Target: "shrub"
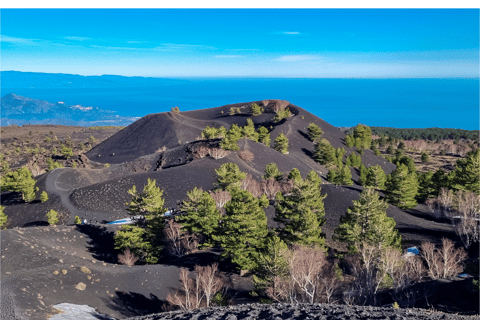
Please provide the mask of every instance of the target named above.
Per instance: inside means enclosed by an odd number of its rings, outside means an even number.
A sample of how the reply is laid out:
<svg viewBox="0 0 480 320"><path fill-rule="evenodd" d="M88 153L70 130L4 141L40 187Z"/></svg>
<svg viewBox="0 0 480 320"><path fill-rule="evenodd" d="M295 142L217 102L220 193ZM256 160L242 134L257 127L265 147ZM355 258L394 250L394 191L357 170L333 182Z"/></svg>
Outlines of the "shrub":
<svg viewBox="0 0 480 320"><path fill-rule="evenodd" d="M275 116L273 120L274 123L280 122L283 119L292 116L292 114L288 108L287 108L283 110L279 110Z"/></svg>
<svg viewBox="0 0 480 320"><path fill-rule="evenodd" d="M237 153L240 158L248 162L250 162L254 160L254 155L251 151L247 150L242 150L244 151L240 151Z"/></svg>
<svg viewBox="0 0 480 320"><path fill-rule="evenodd" d="M204 146L201 146L197 148L194 153L194 159L198 159L203 158L207 156L209 152L209 150L208 148Z"/></svg>
<svg viewBox="0 0 480 320"><path fill-rule="evenodd" d="M45 203L49 199L48 195L46 191L43 191L40 196L41 203Z"/></svg>
<svg viewBox="0 0 480 320"><path fill-rule="evenodd" d="M46 216L48 221L49 225L53 225L57 224L59 220L58 218L58 214L55 210L51 209L47 214Z"/></svg>
<svg viewBox="0 0 480 320"><path fill-rule="evenodd" d="M289 141L287 137L282 133L280 133L277 137L274 142L274 149L284 154L286 154L288 153Z"/></svg>
<svg viewBox="0 0 480 320"><path fill-rule="evenodd" d="M0 206L0 229L4 227L8 219L8 217L4 212L4 207L2 206Z"/></svg>
<svg viewBox="0 0 480 320"><path fill-rule="evenodd" d="M118 256L118 260L121 264L129 266L133 266L138 260L138 256L137 258L127 247L124 252L123 254L119 254Z"/></svg>
<svg viewBox="0 0 480 320"><path fill-rule="evenodd" d="M77 216L75 216L75 220L74 223L77 224L81 224L82 223L79 217Z"/></svg>
<svg viewBox="0 0 480 320"><path fill-rule="evenodd" d="M174 114L179 114L180 112L180 110L178 106L173 107L171 108L171 112Z"/></svg>
<svg viewBox="0 0 480 320"><path fill-rule="evenodd" d="M253 116L257 116L261 115L264 111L264 109L257 104L255 103L253 103L250 108L251 108L251 111Z"/></svg>
<svg viewBox="0 0 480 320"><path fill-rule="evenodd" d="M270 132L269 134L268 129L263 126L261 126L258 130L258 142L262 143L267 146L270 146L271 141L270 136Z"/></svg>
<svg viewBox="0 0 480 320"><path fill-rule="evenodd" d="M307 129L309 136L312 141L317 142L319 141L321 137L324 132L323 131L319 126L314 123L310 123Z"/></svg>

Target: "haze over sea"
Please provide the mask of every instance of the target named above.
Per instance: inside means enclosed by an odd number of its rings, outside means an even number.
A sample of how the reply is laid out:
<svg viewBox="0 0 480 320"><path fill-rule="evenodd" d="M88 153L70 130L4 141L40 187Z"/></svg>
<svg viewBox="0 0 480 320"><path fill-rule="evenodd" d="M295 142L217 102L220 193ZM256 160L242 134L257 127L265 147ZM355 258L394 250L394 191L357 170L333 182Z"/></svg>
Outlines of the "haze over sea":
<svg viewBox="0 0 480 320"><path fill-rule="evenodd" d="M471 78L441 79L437 78L421 79L310 79L256 78L186 78L177 80L166 81L161 84L157 81L150 86L147 81L143 86L126 87L123 81L122 86L77 88L53 87L1 87L1 96L11 93L31 98L54 102L61 101L73 105L94 106L114 111L123 116L143 116L148 114L169 111L171 107L178 106L181 111L215 107L233 103L267 99L281 99L286 100L311 112L335 126L352 126L361 123L371 126L381 126L403 128L417 128L434 127L467 129L471 130L479 129L479 78Z"/></svg>

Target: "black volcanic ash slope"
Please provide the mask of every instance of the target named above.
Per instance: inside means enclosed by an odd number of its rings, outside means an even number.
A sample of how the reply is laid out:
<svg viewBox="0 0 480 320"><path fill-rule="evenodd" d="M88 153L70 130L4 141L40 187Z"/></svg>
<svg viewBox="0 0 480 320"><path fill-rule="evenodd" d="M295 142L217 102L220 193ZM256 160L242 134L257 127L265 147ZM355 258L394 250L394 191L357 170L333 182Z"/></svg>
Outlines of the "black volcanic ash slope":
<svg viewBox="0 0 480 320"><path fill-rule="evenodd" d="M261 116L253 117L250 113L250 105L255 102L240 103L207 109L183 112L176 114L168 112L148 115L140 119L103 142L86 154L92 160L103 163L112 163L116 164L133 160L138 157L154 153L164 146L170 149L195 140L199 137L202 130L207 126L224 126L228 129L234 123L240 126L245 126L247 118L252 118L257 128L263 126L270 129L272 143L279 133L283 133L288 137L290 144L288 157L298 163L302 163L312 169L326 176L327 170L312 159L313 153L313 144L308 138L306 129L311 122L315 123L321 127L324 132L323 136L336 148L342 147L346 149L346 156L353 152L355 148L347 148L344 143L345 133L309 112L286 101L276 100L255 101L264 106L265 111ZM381 165L387 175L396 167L381 157L375 156L370 150L366 150L362 158L364 165L368 167L372 165ZM274 114L273 109L275 105L280 106L288 106L294 115L277 123L273 123ZM241 114L230 115L228 110L232 107L241 108ZM352 170L353 179L357 181L358 177L356 170ZM276 156L271 162L276 161Z"/></svg>

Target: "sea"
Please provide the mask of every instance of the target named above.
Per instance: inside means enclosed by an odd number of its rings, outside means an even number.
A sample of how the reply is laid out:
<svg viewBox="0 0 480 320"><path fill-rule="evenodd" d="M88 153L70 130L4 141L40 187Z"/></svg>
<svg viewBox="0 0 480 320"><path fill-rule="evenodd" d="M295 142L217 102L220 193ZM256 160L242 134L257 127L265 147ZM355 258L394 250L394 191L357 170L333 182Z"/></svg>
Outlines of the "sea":
<svg viewBox="0 0 480 320"><path fill-rule="evenodd" d="M162 83L156 82L151 85L146 81L140 86L126 86L124 80L120 86L71 88L63 87L1 87L1 95L13 93L27 97L52 102L62 101L69 105L95 106L104 109L117 111L120 116L138 116L167 111L176 105L182 111L215 107L234 103L268 99L279 99L286 100L309 111L335 126L348 127L361 123L366 125L402 128L419 128L434 127L479 130L479 78L435 79L293 79L271 78L182 78Z"/></svg>

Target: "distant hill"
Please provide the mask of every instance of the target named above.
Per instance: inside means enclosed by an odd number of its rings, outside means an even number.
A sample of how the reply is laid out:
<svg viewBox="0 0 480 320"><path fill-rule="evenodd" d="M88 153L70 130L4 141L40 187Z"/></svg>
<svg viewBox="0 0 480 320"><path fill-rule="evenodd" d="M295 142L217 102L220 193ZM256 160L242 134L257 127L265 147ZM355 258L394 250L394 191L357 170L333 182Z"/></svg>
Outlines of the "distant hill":
<svg viewBox="0 0 480 320"><path fill-rule="evenodd" d="M90 126L108 125L125 126L130 124L139 119L138 117L127 117L116 115L115 111L105 110L96 107L76 105L67 105L63 102L52 103L50 102L24 97L10 93L1 98L1 126L13 125L36 124L50 124L67 125Z"/></svg>
<svg viewBox="0 0 480 320"><path fill-rule="evenodd" d="M165 79L159 78L137 77L129 77L114 75L90 76L75 75L71 74L51 73L21 72L17 71L2 71L0 74L2 82L2 88L101 88L124 87L136 87L153 86L166 85L174 83L183 82L184 80Z"/></svg>

